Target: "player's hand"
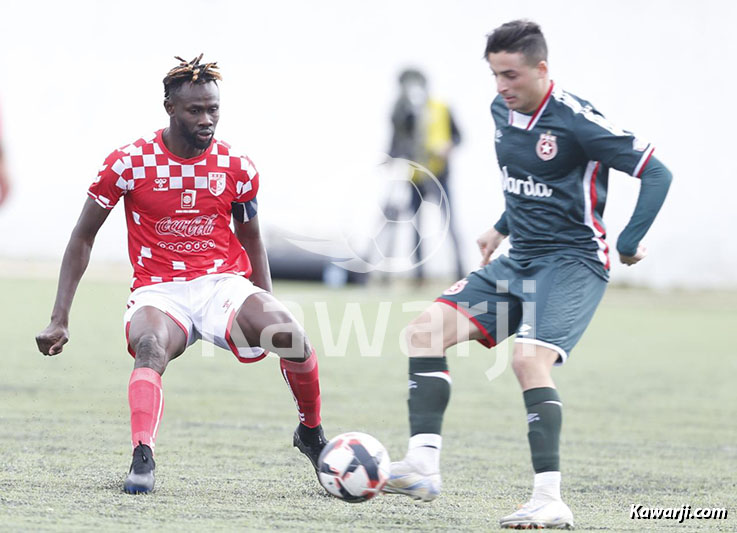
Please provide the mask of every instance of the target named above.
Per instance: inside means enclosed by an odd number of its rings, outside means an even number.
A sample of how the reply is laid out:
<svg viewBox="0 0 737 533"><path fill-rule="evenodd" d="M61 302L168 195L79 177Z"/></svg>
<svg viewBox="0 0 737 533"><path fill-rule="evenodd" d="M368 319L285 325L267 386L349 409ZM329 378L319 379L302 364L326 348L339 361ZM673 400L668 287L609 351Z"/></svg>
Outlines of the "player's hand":
<svg viewBox="0 0 737 533"><path fill-rule="evenodd" d="M62 325L51 323L48 327L41 332L36 336L36 340L38 348L43 354L53 356L63 352L63 345L67 343L69 339L68 327Z"/></svg>
<svg viewBox="0 0 737 533"><path fill-rule="evenodd" d="M488 263L491 256L503 241L506 236L499 232L493 227L492 227L481 235L477 240L478 245L482 256L480 266L484 266Z"/></svg>
<svg viewBox="0 0 737 533"><path fill-rule="evenodd" d="M627 256L620 253L620 262L628 266L631 266L637 263L646 257L647 253L647 248L640 244L637 249L635 256Z"/></svg>

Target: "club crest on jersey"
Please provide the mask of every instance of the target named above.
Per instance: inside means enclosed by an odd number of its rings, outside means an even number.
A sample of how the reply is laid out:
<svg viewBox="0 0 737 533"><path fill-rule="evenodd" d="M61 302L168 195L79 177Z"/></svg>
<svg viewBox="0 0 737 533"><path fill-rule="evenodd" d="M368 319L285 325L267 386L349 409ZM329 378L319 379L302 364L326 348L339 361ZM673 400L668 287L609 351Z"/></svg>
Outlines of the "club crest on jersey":
<svg viewBox="0 0 737 533"><path fill-rule="evenodd" d="M465 278L460 280L455 283L450 287L443 292L443 295L455 295L460 293L465 287L468 283L468 280Z"/></svg>
<svg viewBox="0 0 737 533"><path fill-rule="evenodd" d="M548 161L554 158L557 154L558 150L556 136L552 135L549 133L542 133L536 145L536 152L539 158L544 161Z"/></svg>
<svg viewBox="0 0 737 533"><path fill-rule="evenodd" d="M226 187L226 174L219 172L208 172L208 188L211 193L215 196L221 195L224 191Z"/></svg>

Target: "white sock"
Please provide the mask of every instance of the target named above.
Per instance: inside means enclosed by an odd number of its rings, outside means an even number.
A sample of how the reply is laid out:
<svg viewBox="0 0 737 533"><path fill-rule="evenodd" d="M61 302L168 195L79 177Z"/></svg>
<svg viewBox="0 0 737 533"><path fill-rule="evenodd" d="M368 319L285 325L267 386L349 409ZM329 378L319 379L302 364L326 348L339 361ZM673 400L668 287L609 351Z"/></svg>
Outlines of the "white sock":
<svg viewBox="0 0 737 533"><path fill-rule="evenodd" d="M532 499L534 500L551 501L561 501L560 489L561 479L561 473L557 471L549 471L551 472L546 472L535 474L534 479L534 485Z"/></svg>
<svg viewBox="0 0 737 533"><path fill-rule="evenodd" d="M442 445L442 437L437 434L417 434L410 438L408 447L407 458L419 469L420 473L426 475L439 473L439 466L440 452Z"/></svg>

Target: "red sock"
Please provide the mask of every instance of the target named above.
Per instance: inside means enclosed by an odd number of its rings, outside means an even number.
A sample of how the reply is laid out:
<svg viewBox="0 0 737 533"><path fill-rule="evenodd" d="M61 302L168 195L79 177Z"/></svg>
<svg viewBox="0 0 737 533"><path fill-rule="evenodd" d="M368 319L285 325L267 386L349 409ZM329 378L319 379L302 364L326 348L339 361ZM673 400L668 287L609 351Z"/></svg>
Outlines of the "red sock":
<svg viewBox="0 0 737 533"><path fill-rule="evenodd" d="M141 367L133 370L129 383L128 391L129 403L131 414L131 432L132 444L134 448L141 443L149 446L153 450L164 403L161 376L153 369Z"/></svg>
<svg viewBox="0 0 737 533"><path fill-rule="evenodd" d="M321 421L320 412L321 404L317 358L314 349L309 358L303 362L296 362L280 359L281 372L291 391L298 409L299 418L301 423L308 427L313 428L319 425Z"/></svg>

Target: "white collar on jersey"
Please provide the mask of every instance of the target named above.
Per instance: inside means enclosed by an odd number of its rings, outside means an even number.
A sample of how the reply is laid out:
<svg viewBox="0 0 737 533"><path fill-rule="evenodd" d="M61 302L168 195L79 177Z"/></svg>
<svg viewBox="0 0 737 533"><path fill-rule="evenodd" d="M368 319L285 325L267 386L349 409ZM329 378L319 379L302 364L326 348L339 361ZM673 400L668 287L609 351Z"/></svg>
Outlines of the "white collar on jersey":
<svg viewBox="0 0 737 533"><path fill-rule="evenodd" d="M550 86L546 94L541 103L533 115L529 115L517 112L518 111L509 110L509 115L508 124L514 127L529 131L534 127L542 115L548 104L554 87L554 82L551 80Z"/></svg>

